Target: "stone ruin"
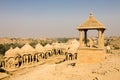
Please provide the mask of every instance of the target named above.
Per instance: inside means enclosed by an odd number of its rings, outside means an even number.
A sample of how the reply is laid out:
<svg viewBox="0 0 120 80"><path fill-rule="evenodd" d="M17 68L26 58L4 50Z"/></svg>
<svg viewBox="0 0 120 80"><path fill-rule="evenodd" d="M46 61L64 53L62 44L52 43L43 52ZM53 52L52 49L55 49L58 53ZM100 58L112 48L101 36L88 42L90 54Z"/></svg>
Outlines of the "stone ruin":
<svg viewBox="0 0 120 80"><path fill-rule="evenodd" d="M77 58L77 51L79 46L79 42L75 39L71 39L73 40L70 40L66 43L59 43L55 42L57 43L48 44L44 46L42 46L42 45L38 43L35 47L34 49L31 45L30 46L27 42L22 48L17 47L13 49L12 47L7 51L6 51L2 61L0 61L0 63L1 67L8 71L14 71L20 68L29 67L32 65L35 66L33 65L39 64L44 60L48 59L49 57L56 56L60 56L58 55L64 56L64 60L63 58L64 61L69 60L76 60Z"/></svg>

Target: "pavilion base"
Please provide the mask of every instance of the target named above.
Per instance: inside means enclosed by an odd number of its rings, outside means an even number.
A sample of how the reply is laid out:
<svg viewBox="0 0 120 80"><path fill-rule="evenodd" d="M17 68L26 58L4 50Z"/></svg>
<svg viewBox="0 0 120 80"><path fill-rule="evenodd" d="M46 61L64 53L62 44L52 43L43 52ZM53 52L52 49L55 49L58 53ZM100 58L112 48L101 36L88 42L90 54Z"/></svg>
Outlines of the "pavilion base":
<svg viewBox="0 0 120 80"><path fill-rule="evenodd" d="M96 63L101 62L105 60L105 50L104 49L90 48L79 48L78 52L79 51L77 58L77 62L78 64L81 63Z"/></svg>

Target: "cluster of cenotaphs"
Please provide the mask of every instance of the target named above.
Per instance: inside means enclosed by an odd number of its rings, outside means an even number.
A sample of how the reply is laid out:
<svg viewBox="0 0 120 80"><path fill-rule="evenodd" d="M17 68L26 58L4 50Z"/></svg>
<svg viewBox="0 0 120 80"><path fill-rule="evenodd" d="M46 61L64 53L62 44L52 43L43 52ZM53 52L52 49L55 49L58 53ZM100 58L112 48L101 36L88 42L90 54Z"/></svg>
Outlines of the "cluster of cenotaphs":
<svg viewBox="0 0 120 80"><path fill-rule="evenodd" d="M29 44L25 44L21 49L17 47L14 49L10 48L5 54L3 61L1 63L4 68L13 68L23 66L29 63L38 62L42 59L46 59L51 56L54 55L65 55L65 60L73 59L77 59L77 61L78 63L83 62L99 62L103 60L105 56L104 43L104 31L106 30L105 26L101 23L94 17L92 13L90 13L89 18L82 24L77 27L77 29L80 33L79 38L79 42L76 40L71 40L66 43L57 43L47 44L47 45L43 47L42 45L38 44L37 44L35 48L31 47ZM97 30L98 32L97 39L94 40L96 40L96 44L92 38L88 38L87 34L88 30ZM84 36L83 34L84 31Z"/></svg>
<svg viewBox="0 0 120 80"><path fill-rule="evenodd" d="M70 40L66 43L59 43L55 42L57 43L48 44L44 46L42 46L39 42L35 47L34 49L31 45L30 46L27 42L22 48L17 47L13 49L12 47L7 51L6 51L4 56L3 61L1 61L2 68L3 66L6 69L10 69L8 68L14 69L12 68L17 68L28 65L29 64L39 63L41 61L53 56L57 55L61 55L65 56L64 59L65 60L70 60L77 59L77 50L79 46L79 42L75 39L71 39L73 40Z"/></svg>

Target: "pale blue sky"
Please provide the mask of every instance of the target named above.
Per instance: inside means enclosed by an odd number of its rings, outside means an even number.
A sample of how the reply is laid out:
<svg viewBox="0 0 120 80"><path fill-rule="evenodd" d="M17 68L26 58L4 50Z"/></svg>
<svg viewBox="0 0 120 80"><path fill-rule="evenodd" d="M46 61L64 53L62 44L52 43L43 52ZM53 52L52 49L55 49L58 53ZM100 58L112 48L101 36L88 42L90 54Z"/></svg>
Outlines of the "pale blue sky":
<svg viewBox="0 0 120 80"><path fill-rule="evenodd" d="M79 35L78 30L77 32L76 27L86 20L88 18L89 14L91 11L93 12L95 17L107 27L107 31L106 29L105 34L107 36L113 36L115 35L120 36L120 31L119 33L120 27L119 29L120 23L120 0L0 0L0 37L35 37L33 38L42 37L78 37Z"/></svg>

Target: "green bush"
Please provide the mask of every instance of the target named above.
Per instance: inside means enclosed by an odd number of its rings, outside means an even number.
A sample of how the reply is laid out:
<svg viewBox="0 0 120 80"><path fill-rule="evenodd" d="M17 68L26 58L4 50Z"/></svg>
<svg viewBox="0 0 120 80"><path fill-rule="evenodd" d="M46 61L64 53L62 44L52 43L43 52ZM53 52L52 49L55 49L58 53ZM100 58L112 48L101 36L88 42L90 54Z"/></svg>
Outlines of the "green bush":
<svg viewBox="0 0 120 80"><path fill-rule="evenodd" d="M3 44L0 44L0 53L2 56L5 52L5 48Z"/></svg>
<svg viewBox="0 0 120 80"><path fill-rule="evenodd" d="M3 55L4 55L6 51L10 49L10 47L16 48L17 47L21 48L23 45L24 44L15 43L12 43L8 44L0 44L0 54Z"/></svg>

